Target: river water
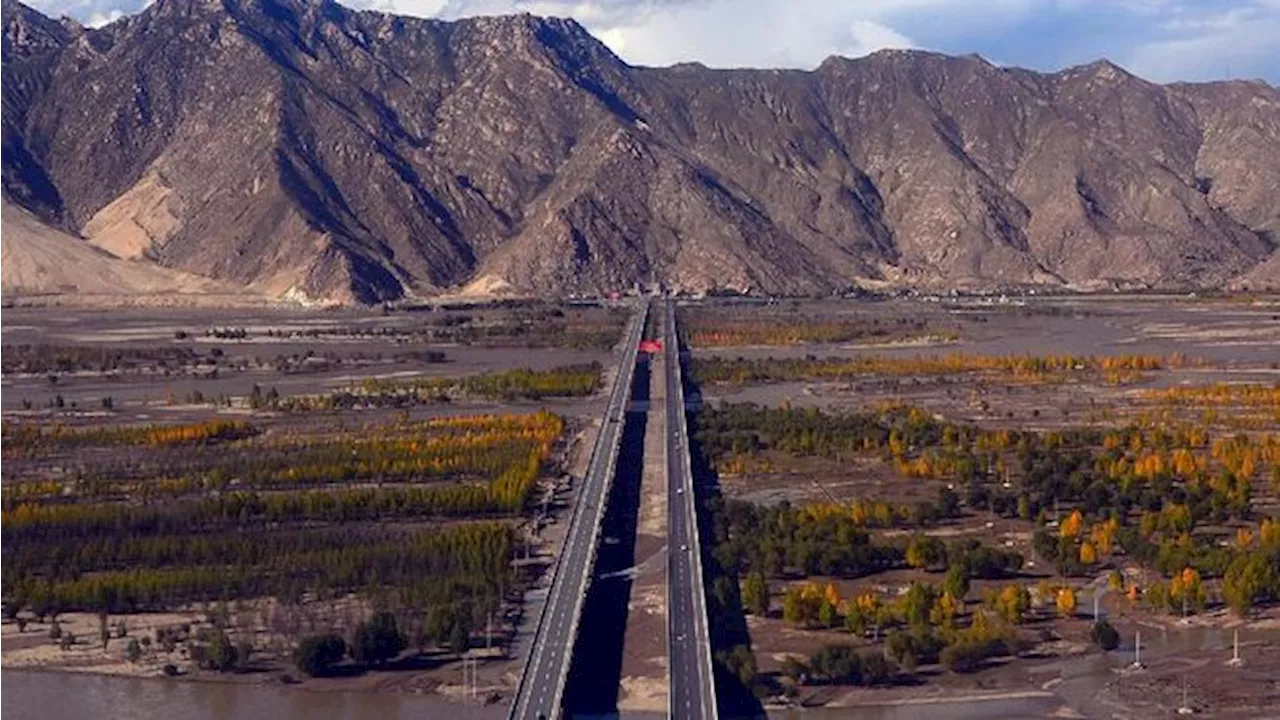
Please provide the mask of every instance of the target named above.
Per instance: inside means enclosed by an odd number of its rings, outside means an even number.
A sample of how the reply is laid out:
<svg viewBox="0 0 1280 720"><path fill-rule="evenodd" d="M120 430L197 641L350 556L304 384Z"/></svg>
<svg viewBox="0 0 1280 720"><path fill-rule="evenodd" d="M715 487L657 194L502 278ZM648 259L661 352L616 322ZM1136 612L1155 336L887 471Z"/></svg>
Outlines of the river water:
<svg viewBox="0 0 1280 720"><path fill-rule="evenodd" d="M496 720L505 716L505 705L483 707L450 702L439 697L384 693L302 691L288 687L109 676L72 673L11 670L0 675L0 712L6 720L233 720L264 718L271 720L387 720L437 718L452 720ZM855 715L861 720L968 720L987 717L1008 720L1052 717L1065 700L1079 707L1089 708L1088 698L1110 680L1114 668L1132 660L1132 639L1114 653L1066 659L1061 662L1062 683L1055 688L1055 696L848 708L825 708L771 712L769 717L788 720L833 720ZM1231 639L1229 631L1205 628L1181 628L1164 631L1143 630L1143 658L1214 650L1228 658ZM1242 640L1279 642L1280 635L1272 631L1242 633Z"/></svg>
<svg viewBox="0 0 1280 720"><path fill-rule="evenodd" d="M9 670L0 677L0 713L7 720L241 720L262 718L270 720L417 720L446 717L450 720L487 720L505 716L505 708L468 706L434 697L384 693L328 692L301 691L284 687L146 679L84 674Z"/></svg>

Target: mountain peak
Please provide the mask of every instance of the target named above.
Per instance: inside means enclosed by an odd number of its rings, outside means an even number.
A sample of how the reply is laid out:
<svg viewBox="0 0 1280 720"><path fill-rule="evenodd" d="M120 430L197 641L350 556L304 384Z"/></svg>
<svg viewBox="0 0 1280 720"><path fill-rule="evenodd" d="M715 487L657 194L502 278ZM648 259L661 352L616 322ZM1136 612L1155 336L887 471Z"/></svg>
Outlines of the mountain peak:
<svg viewBox="0 0 1280 720"><path fill-rule="evenodd" d="M1067 76L1073 76L1084 75L1097 80L1107 82L1121 82L1138 78L1122 67L1106 58L1101 58L1084 65L1068 68L1060 74Z"/></svg>
<svg viewBox="0 0 1280 720"><path fill-rule="evenodd" d="M70 19L65 18L61 21L53 20L17 0L3 0L2 16L3 20L3 60L7 63L13 57L36 55L56 50L67 44L73 34L80 30L80 26Z"/></svg>
<svg viewBox="0 0 1280 720"><path fill-rule="evenodd" d="M1268 189L1280 185L1280 105L1270 89L1241 83L1155 89L1105 61L1047 76L994 69L985 59L890 49L857 59L829 57L816 72L740 69L728 74L694 65L632 69L575 21L524 14L438 21L347 9L329 0L162 0L138 15L84 35L93 52L82 52L71 31L12 0L5 0L3 196L102 246L155 258L161 265L276 294L370 302L476 287L537 294L599 293L657 283L697 290L750 287L767 293L825 293L855 285L992 288L1036 284L1216 287L1260 264L1280 229L1280 214Z"/></svg>

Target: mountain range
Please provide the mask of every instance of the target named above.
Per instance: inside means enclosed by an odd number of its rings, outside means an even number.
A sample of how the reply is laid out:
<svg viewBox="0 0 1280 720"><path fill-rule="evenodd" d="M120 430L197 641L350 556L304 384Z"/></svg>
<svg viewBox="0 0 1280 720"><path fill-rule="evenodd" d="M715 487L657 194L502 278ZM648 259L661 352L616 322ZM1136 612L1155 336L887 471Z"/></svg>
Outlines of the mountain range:
<svg viewBox="0 0 1280 720"><path fill-rule="evenodd" d="M629 66L573 20L522 15L439 21L352 10L327 0L159 0L139 13L94 30L3 0L3 196L42 223L103 250L102 258L149 265L265 296L345 303L371 303L458 293L542 295L600 294L637 288L814 295L863 288L1275 288L1280 285L1280 90L1260 81L1154 85L1105 60L1051 74L997 66L977 56L954 57L920 51L881 51L860 59L830 57L814 70L711 69L695 63L656 68Z"/></svg>

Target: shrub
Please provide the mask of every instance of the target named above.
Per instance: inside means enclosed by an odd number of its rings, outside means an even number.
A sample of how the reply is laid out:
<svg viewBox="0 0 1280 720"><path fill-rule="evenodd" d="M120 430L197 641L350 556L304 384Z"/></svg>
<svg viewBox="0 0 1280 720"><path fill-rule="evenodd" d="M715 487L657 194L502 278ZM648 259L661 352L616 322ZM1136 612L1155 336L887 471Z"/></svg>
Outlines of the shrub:
<svg viewBox="0 0 1280 720"><path fill-rule="evenodd" d="M237 651L224 631L218 630L204 630L199 635L200 644L193 645L191 649L191 657L202 668L219 672L228 672L235 667L237 660Z"/></svg>
<svg viewBox="0 0 1280 720"><path fill-rule="evenodd" d="M298 669L305 674L312 677L322 677L331 673L334 665L340 662L347 653L347 645L343 638L333 634L306 637L299 644L294 654L294 662Z"/></svg>
<svg viewBox="0 0 1280 720"><path fill-rule="evenodd" d="M949 669L955 672L964 673L973 672L981 668L985 662L990 658L1009 654L1009 649L1005 640L997 638L986 640L964 639L945 648L940 655L941 662Z"/></svg>
<svg viewBox="0 0 1280 720"><path fill-rule="evenodd" d="M358 627L352 642L351 653L353 659L360 663L377 665L394 658L407 646L407 641L399 631L394 615L386 611L376 613L367 621Z"/></svg>
<svg viewBox="0 0 1280 720"><path fill-rule="evenodd" d="M1117 648L1120 642L1120 637L1118 631L1109 623L1104 618L1094 624L1092 630L1092 638L1104 651L1111 651Z"/></svg>

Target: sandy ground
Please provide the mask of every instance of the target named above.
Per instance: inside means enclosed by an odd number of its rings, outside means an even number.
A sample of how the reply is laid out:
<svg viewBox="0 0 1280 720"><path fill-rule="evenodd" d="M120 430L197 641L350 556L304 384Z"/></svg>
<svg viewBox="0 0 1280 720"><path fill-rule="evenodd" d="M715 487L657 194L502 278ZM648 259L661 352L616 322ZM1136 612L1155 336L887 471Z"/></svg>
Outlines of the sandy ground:
<svg viewBox="0 0 1280 720"><path fill-rule="evenodd" d="M667 626L666 595L666 565L667 493L665 469L665 380L663 363L653 362L650 378L650 399L644 443L644 467L642 471L636 545L636 575L631 588L627 626L624 637L621 686L618 703L619 712L666 712L668 700L666 630Z"/></svg>
<svg viewBox="0 0 1280 720"><path fill-rule="evenodd" d="M0 284L6 302L30 305L76 305L96 307L123 306L160 306L167 307L200 305L239 306L268 304L267 298L212 280L165 268L143 259L125 259L98 248L79 238L43 224L27 211L5 202L2 207L3 236Z"/></svg>
<svg viewBox="0 0 1280 720"><path fill-rule="evenodd" d="M142 677L159 675L164 664L171 663L178 667L189 667L189 654L183 646L171 653L164 653L154 646L138 663L131 663L126 659L125 650L130 639L154 635L155 629L199 621L200 613L192 611L111 616L109 623L112 636L104 650L100 637L100 624L98 616L90 613L67 613L59 616L58 621L63 633L73 634L77 641L67 650L61 650L58 641L49 638L50 623L29 622L22 633L14 622L5 621L0 630L3 641L3 665L10 669L57 669ZM127 637L115 637L115 624L122 618L126 623Z"/></svg>

